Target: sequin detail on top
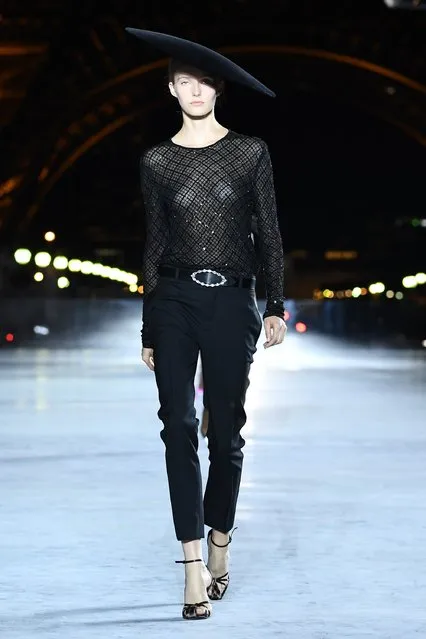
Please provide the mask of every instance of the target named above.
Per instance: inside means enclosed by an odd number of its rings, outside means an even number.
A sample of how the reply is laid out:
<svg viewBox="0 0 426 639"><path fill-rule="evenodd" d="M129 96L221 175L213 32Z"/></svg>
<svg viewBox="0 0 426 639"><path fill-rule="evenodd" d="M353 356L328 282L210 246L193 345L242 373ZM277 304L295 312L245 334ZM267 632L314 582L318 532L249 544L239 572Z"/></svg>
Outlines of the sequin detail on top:
<svg viewBox="0 0 426 639"><path fill-rule="evenodd" d="M146 219L146 239L143 259L142 278L145 292L142 337L144 346L152 346L149 328L150 302L159 279L158 270L160 264L198 269L207 268L249 278L263 268L267 297L266 311L263 316L284 316L283 280L284 276L283 250L277 217L273 172L268 147L263 140L229 131L224 137L211 145L199 148L184 147L167 140L147 150L141 158L141 183ZM252 218L256 220L256 251L252 239Z"/></svg>

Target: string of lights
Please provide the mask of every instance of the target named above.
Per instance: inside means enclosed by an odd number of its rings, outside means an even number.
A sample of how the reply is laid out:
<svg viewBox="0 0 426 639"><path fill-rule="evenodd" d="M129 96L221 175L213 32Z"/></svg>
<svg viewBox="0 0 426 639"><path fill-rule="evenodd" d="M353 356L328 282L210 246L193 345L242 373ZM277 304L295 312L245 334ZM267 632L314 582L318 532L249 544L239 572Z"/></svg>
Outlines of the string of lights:
<svg viewBox="0 0 426 639"><path fill-rule="evenodd" d="M118 282L126 284L131 293L143 293L143 286L138 283L138 278L136 274L96 262L74 258L69 259L62 255L52 256L49 252L43 251L37 253L33 256L30 250L25 248L15 250L14 259L20 265L28 265L32 260L39 269L48 268L51 264L55 270L77 273L105 278ZM367 295L378 295L385 294L387 298L399 300L403 299L405 293L387 288L383 282L375 282L366 287L357 286L351 289L335 290L328 288L322 290L314 289L313 298L317 300L330 299L358 298ZM413 289L418 286L426 284L426 273L420 272L414 275L407 275L401 279L402 288ZM66 275L58 276L57 283L58 288L66 288L70 286L70 280ZM45 278L42 270L36 270L34 274L34 281L41 282Z"/></svg>
<svg viewBox="0 0 426 639"><path fill-rule="evenodd" d="M58 271L68 272L57 277L57 287L63 289L68 288L71 283L68 274L80 274L104 278L124 284L128 287L128 292L143 294L144 289L136 274L98 262L76 258L70 259L63 255L54 256L49 252L44 250L33 254L28 248L19 248L14 253L14 259L18 265L28 265L33 262L36 268L33 277L36 282L42 282L45 277L43 270L51 266ZM315 289L313 295L313 300L358 298L368 295L376 296L384 295L389 299L401 300L405 297L403 290L394 290L388 287L382 282L374 282L366 286L358 286L341 290L335 290L331 288ZM412 289L426 284L426 272L419 272L414 275L410 274L403 277L401 283L403 289ZM47 231L44 236L45 242L52 243L56 238L54 231Z"/></svg>
<svg viewBox="0 0 426 639"><path fill-rule="evenodd" d="M317 300L326 299L331 299L358 298L367 295L384 295L389 299L403 300L405 294L401 291L395 291L389 288L382 282L375 282L366 287L357 286L351 289L339 290L334 290L327 288L323 290L315 289L313 293L313 298ZM401 284L404 289L413 289L419 286L426 284L426 273L420 272L414 275L407 275L402 278Z"/></svg>
<svg viewBox="0 0 426 639"><path fill-rule="evenodd" d="M57 284L58 288L63 289L68 288L71 282L68 275L80 273L84 275L99 277L126 284L130 293L143 293L143 286L138 285L138 276L134 273L129 272L97 262L75 258L70 259L63 255L52 256L51 252L43 251L37 252L34 256L28 248L18 248L14 254L14 258L17 264L22 265L28 265L33 262L36 267L33 278L37 282L42 282L45 276L42 269L45 269L51 266L58 271L67 272L67 275L60 275L57 279Z"/></svg>

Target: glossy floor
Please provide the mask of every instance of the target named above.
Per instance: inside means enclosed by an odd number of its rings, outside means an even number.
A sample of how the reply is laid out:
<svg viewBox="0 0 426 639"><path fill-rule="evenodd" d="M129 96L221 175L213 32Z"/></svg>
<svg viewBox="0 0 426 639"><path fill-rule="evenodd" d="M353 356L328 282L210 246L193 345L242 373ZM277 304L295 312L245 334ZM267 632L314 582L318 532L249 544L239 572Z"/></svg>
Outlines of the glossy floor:
<svg viewBox="0 0 426 639"><path fill-rule="evenodd" d="M172 529L157 406L157 394L152 374L139 363L138 343L128 341L122 331L81 348L4 350L0 354L0 632L6 639L106 639L190 637L337 639L349 638L409 639L426 635L426 364L422 353L395 353L381 349L357 349L307 335L289 336L285 346L258 351L252 371L247 407L245 466L232 554L232 581L225 600L214 605L212 619L196 624L180 619L184 569L173 561L182 557ZM207 464L205 441L199 443L204 472Z"/></svg>

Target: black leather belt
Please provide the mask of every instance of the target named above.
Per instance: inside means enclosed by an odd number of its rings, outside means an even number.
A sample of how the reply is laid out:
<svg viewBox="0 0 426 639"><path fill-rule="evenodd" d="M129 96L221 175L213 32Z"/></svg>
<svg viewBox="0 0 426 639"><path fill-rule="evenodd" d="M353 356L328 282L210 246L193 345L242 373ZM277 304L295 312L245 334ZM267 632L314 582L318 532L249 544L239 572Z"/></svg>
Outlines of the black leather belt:
<svg viewBox="0 0 426 639"><path fill-rule="evenodd" d="M163 277L171 278L195 283L201 286L212 288L223 286L245 288L251 288L255 289L256 278L239 277L213 270L214 269L200 269L193 271L189 269L167 266L159 266L159 275Z"/></svg>

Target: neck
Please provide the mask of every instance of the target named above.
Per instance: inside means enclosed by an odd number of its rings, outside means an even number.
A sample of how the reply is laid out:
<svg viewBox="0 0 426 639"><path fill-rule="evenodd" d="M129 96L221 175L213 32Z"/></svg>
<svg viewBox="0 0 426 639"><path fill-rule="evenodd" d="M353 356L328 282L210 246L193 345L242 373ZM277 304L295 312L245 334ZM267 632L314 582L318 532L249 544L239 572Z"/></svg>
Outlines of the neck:
<svg viewBox="0 0 426 639"><path fill-rule="evenodd" d="M212 111L205 116L198 118L191 117L187 113L183 112L182 113L183 120L181 128L175 137L195 145L199 144L201 145L222 136L227 130L216 120L214 111Z"/></svg>

